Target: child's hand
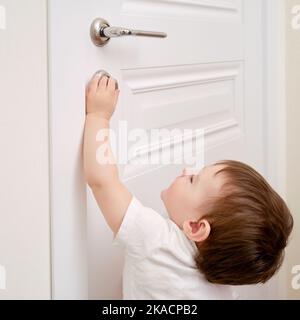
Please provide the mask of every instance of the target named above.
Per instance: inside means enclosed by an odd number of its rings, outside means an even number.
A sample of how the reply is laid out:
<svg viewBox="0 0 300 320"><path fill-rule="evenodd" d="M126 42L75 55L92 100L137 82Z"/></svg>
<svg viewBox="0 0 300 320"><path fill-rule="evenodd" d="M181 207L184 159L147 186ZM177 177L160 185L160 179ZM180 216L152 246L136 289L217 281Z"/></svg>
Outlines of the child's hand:
<svg viewBox="0 0 300 320"><path fill-rule="evenodd" d="M113 77L108 78L107 76L102 76L101 80L99 81L101 74L96 74L90 81L86 89L86 114L96 114L100 117L109 120L114 112L117 103L120 90L116 88L116 81Z"/></svg>

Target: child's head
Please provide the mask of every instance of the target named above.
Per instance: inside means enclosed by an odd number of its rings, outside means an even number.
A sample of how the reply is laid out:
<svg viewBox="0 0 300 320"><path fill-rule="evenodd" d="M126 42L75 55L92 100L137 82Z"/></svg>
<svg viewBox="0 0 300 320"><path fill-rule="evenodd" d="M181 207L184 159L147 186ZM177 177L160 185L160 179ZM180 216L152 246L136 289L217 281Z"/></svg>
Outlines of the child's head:
<svg viewBox="0 0 300 320"><path fill-rule="evenodd" d="M260 174L247 165L236 161L223 161L211 166L207 166L198 173L193 175L185 170L181 176L177 177L168 189L163 191L161 196L170 217L184 232L189 239L195 242L198 248L198 252L195 258L198 269L203 273L208 281L219 284L236 285L263 283L270 279L276 272L282 263L287 242L293 226L293 219L288 208L285 203Z"/></svg>

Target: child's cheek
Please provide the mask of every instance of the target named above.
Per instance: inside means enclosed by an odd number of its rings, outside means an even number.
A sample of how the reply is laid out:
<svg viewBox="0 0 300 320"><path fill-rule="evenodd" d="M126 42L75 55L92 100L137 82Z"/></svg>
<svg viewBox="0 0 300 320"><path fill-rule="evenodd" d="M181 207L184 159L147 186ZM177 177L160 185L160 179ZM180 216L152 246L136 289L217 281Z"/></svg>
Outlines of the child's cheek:
<svg viewBox="0 0 300 320"><path fill-rule="evenodd" d="M170 190L170 197L172 197L173 201L179 204L180 203L181 203L184 197L185 191L185 187L183 183L182 182L184 181L176 181L171 185Z"/></svg>

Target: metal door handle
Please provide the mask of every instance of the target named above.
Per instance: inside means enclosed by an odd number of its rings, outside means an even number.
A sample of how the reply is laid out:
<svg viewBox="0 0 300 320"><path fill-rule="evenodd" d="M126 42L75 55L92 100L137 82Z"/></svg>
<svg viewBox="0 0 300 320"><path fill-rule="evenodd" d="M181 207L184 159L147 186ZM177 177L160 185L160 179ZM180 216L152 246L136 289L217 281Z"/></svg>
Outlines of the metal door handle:
<svg viewBox="0 0 300 320"><path fill-rule="evenodd" d="M139 36L154 37L163 38L167 37L167 34L163 32L152 31L134 30L122 27L110 27L109 23L105 19L101 18L96 18L92 23L90 29L90 35L93 43L97 46L103 46L107 44L110 38L131 35L135 36Z"/></svg>

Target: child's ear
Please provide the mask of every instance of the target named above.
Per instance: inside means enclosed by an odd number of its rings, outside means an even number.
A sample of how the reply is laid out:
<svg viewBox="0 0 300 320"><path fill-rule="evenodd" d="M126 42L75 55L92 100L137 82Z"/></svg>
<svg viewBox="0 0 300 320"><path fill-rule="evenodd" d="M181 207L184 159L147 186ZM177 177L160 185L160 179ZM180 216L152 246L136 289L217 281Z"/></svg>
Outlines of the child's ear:
<svg viewBox="0 0 300 320"><path fill-rule="evenodd" d="M183 230L187 237L191 240L195 242L202 242L207 239L210 233L211 229L209 222L204 219L197 222L190 220L186 220L183 224Z"/></svg>

